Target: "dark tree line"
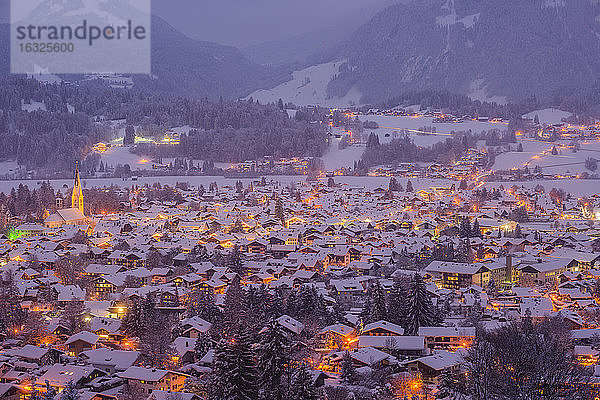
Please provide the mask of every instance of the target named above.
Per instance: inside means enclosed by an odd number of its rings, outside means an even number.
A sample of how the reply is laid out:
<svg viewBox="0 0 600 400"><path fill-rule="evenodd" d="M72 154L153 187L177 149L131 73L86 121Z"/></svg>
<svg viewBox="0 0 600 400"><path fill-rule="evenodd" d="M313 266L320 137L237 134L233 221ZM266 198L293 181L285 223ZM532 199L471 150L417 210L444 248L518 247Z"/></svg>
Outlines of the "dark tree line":
<svg viewBox="0 0 600 400"><path fill-rule="evenodd" d="M366 149L357 167L364 169L377 165L397 165L403 162L438 162L446 164L454 162L458 159L469 149L473 147L478 139L478 137L469 133L460 133L449 139L442 142L436 143L429 147L423 147L417 146L409 136L404 136L393 140L389 143L381 145L375 133L368 137Z"/></svg>
<svg viewBox="0 0 600 400"><path fill-rule="evenodd" d="M236 161L268 155L275 156L306 155L320 156L326 147L326 128L319 123L325 115L323 110L300 110L293 119L275 104L261 105L251 100L212 102L206 99L194 100L184 98L145 94L134 90L113 89L98 84L66 85L45 85L34 80L17 77L1 77L0 82L0 159L14 159L32 169L44 166L47 171L71 170L75 161L84 159L95 142L109 140L112 130L104 121L122 119L128 124L126 143L132 143L134 126L139 126L138 135L157 136L173 126L189 125L197 129L182 137L180 145L142 148L151 155L173 155L218 161ZM29 112L22 109L22 100L28 103L32 101L43 103L46 109ZM97 170L100 166L93 163L86 170Z"/></svg>
<svg viewBox="0 0 600 400"><path fill-rule="evenodd" d="M377 281L369 288L361 316L363 324L384 320L403 326L406 335L417 335L420 326L437 326L441 324L442 318L438 308L433 305L431 295L427 292L425 283L420 274L416 273L411 279L404 279L396 280L387 298L382 287Z"/></svg>

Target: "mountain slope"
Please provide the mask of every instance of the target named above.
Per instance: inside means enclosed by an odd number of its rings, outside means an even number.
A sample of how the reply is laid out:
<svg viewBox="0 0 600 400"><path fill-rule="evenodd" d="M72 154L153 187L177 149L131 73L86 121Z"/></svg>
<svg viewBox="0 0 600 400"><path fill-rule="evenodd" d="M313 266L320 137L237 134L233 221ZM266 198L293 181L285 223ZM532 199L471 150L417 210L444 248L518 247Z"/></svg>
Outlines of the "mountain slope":
<svg viewBox="0 0 600 400"><path fill-rule="evenodd" d="M158 17L152 17L152 35L151 50L152 76L133 75L134 88L144 91L200 98L205 97L212 99L224 98L233 99L243 97L257 89L271 87L290 79L291 75L284 69L267 68L250 61L237 48L192 39L182 34ZM8 74L10 69L9 56L10 33L8 24L0 24L0 74ZM70 75L68 80L75 80L79 77Z"/></svg>
<svg viewBox="0 0 600 400"><path fill-rule="evenodd" d="M289 75L259 65L248 60L238 49L209 42L198 41L190 38L177 31L160 18L152 17L152 76L134 76L135 87L148 90L185 96L217 98L221 95L225 98L235 98L242 97L258 88L273 86L284 81Z"/></svg>
<svg viewBox="0 0 600 400"><path fill-rule="evenodd" d="M600 9L600 3L594 0L561 1L553 0L503 1L493 0L448 0L442 3L432 0L425 0L405 5L394 5L378 14L355 32L342 48L336 58L349 60L328 88L329 95L341 97L354 86L363 94L362 102L377 102L393 96L406 89L443 89L466 94L472 93L478 97L500 96L512 100L518 100L534 94L549 97L561 91L582 88L595 81L600 73Z"/></svg>

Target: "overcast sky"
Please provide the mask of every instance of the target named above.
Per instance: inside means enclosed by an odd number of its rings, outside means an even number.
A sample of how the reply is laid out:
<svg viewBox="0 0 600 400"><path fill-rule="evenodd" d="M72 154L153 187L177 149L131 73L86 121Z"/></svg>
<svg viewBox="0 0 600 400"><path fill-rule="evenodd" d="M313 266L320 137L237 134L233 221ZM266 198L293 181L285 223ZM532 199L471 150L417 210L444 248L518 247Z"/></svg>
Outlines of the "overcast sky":
<svg viewBox="0 0 600 400"><path fill-rule="evenodd" d="M185 33L198 39L234 45L240 47L263 42L291 37L299 34L321 30L347 22L351 24L367 18L387 5L393 3L393 0L179 0L169 1L153 0L154 12Z"/></svg>
<svg viewBox="0 0 600 400"><path fill-rule="evenodd" d="M197 39L242 47L267 41L288 38L299 34L321 30L342 24L356 24L361 23L385 6L394 2L394 0L152 0L153 13L163 18L176 28L186 34ZM9 22L9 0L0 0L0 22ZM18 0L25 7L41 0Z"/></svg>

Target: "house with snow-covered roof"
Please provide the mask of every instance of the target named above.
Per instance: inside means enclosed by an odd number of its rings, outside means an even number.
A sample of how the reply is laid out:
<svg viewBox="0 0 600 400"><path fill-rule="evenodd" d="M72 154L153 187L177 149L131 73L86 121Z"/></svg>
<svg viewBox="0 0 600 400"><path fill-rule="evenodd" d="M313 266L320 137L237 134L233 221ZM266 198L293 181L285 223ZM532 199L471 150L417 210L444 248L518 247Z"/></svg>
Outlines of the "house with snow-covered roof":
<svg viewBox="0 0 600 400"><path fill-rule="evenodd" d="M127 385L132 388L134 392L140 392L149 395L155 390L162 390L174 392L179 392L183 387L186 379L189 375L179 372L154 368L148 368L132 366L126 370L117 374L121 378L125 380Z"/></svg>

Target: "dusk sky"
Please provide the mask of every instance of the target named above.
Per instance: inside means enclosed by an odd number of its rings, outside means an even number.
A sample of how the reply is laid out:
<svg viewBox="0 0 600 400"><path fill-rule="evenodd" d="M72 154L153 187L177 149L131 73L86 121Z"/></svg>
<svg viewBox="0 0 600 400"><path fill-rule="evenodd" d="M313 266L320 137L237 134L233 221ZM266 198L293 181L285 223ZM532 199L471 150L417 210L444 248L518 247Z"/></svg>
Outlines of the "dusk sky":
<svg viewBox="0 0 600 400"><path fill-rule="evenodd" d="M196 39L209 41L242 47L268 41L288 38L304 33L317 31L346 24L362 24L372 15L386 6L395 2L394 0L227 0L178 0L174 1L154 0L152 3L153 13L163 18L179 30ZM0 22L8 22L10 0L0 0ZM21 0L21 4L26 9L40 0Z"/></svg>

